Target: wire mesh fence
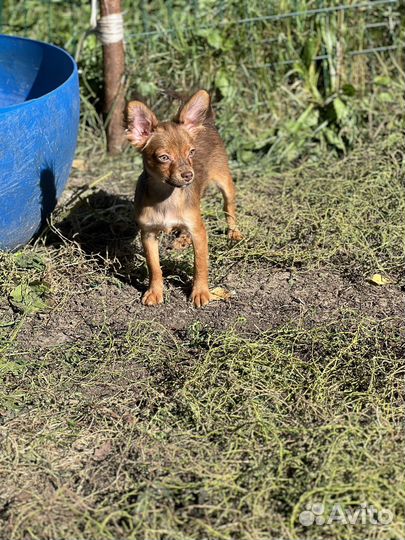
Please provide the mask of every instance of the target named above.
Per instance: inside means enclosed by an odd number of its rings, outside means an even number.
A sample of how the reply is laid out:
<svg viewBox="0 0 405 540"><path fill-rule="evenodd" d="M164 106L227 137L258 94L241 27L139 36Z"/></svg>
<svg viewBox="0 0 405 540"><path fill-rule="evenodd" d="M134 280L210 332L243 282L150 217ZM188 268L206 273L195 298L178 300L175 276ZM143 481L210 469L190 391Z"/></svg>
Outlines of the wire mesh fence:
<svg viewBox="0 0 405 540"><path fill-rule="evenodd" d="M187 93L199 87L206 87L216 99L220 122L226 139L232 142L234 129L243 130L243 138L251 148L278 148L273 142L294 139L293 145L300 146L302 141L327 133L328 142L342 149L346 144L344 133L354 133L355 121L347 111L351 97L365 94L390 62L401 63L401 20L403 8L401 0L329 0L242 0L123 0L125 31L127 97L135 96L153 104L162 115L167 113L167 97L175 99L179 93ZM83 112L92 114L89 104L97 110L103 86L101 48L90 26L91 9L89 0L0 0L0 19L2 32L50 41L64 47L78 58L82 87ZM100 119L94 114L94 124Z"/></svg>
<svg viewBox="0 0 405 540"><path fill-rule="evenodd" d="M397 39L400 22L400 0L372 0L365 2L348 1L344 3L304 0L244 2L195 0L191 2L173 1L124 0L126 31L126 41L134 43L138 51L153 44L173 45L173 39L177 39L179 47L190 36L199 37L215 50L231 48L231 43L222 43L231 33L236 37L234 45L248 44L240 54L245 62L245 67L254 68L294 64L298 56L297 42L310 37L322 20L325 27L337 27L341 39L350 35L350 42L343 54L352 56L386 52L397 49ZM83 32L89 29L90 11L89 1L84 0L0 0L0 30L4 32L56 42L64 46L74 53ZM252 50L259 42L261 46L260 63L249 57ZM314 59L325 59L330 51L323 50L323 54L316 55Z"/></svg>

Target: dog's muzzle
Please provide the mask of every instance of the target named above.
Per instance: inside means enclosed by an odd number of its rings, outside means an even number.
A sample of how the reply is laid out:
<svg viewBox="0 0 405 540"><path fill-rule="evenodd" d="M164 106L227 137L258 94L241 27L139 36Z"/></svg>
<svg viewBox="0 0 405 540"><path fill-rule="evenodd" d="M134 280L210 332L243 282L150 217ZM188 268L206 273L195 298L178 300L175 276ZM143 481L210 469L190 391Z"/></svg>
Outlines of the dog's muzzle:
<svg viewBox="0 0 405 540"><path fill-rule="evenodd" d="M175 177L171 177L166 180L167 181L165 182L174 187L184 187L191 184L194 178L194 174L193 172L189 172L187 173L183 173L181 174L181 178Z"/></svg>

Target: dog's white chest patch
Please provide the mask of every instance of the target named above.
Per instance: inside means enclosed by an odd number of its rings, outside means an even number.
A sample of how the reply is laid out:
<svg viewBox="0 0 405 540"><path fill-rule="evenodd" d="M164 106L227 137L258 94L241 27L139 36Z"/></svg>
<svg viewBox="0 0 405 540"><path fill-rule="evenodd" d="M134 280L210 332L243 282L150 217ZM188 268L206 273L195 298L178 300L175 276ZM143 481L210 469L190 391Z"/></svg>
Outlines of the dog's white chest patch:
<svg viewBox="0 0 405 540"><path fill-rule="evenodd" d="M168 233L173 229L181 227L182 223L178 216L174 212L169 212L164 214L160 214L156 216L156 222L153 224L161 230Z"/></svg>
<svg viewBox="0 0 405 540"><path fill-rule="evenodd" d="M139 223L141 227L148 230L169 232L174 229L178 229L184 227L184 222L182 214L179 210L178 197L170 197L169 199L157 204L153 207L145 207L138 219Z"/></svg>

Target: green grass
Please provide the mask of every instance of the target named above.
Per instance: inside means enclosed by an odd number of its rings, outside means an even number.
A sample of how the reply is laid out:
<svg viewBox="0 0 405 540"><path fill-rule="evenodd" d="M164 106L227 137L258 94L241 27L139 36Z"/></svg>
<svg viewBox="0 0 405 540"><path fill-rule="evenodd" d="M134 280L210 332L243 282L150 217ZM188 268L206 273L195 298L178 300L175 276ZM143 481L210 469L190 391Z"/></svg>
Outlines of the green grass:
<svg viewBox="0 0 405 540"><path fill-rule="evenodd" d="M123 4L126 34L126 95L128 99L141 99L153 106L161 118L178 106L178 98L202 87L208 89L215 100L219 124L229 149L240 161L254 162L258 155L268 154L277 166L283 168L303 156L319 156L327 149L339 154L353 147L364 131L373 139L376 130L375 119L385 116L393 129L399 126L401 118L397 111L403 110L403 33L400 23L401 12L396 5L379 4L370 9L352 9L325 14L268 20L263 17L310 10L320 6L307 0L264 3L260 0L235 1L164 2L160 0L141 2L126 0ZM68 49L78 60L81 80L82 112L82 129L105 139L105 128L108 118L101 118L103 90L101 45L90 31L90 4L86 1L4 0L3 7L4 32L53 42ZM346 56L351 52L397 44L399 50L367 56ZM343 5L337 0L328 3L328 7ZM314 61L314 57L327 55L326 60ZM392 31L375 23L390 25ZM249 18L252 22L237 22Z"/></svg>
<svg viewBox="0 0 405 540"><path fill-rule="evenodd" d="M403 176L404 167L401 136L393 135L372 145L359 146L347 158L337 161L333 157L325 158L321 164L306 163L283 174L263 172L267 162L260 162L255 166L235 170L242 212L242 228L246 233L246 242L229 249L223 236L220 197L210 198L205 202L205 214L208 219L211 235L215 239L213 264L216 271L226 273L235 261L251 264L256 258L284 268L295 269L299 268L338 267L339 271L356 279L369 277L376 272L386 274L403 282L403 264L405 253L404 220L405 210L405 198L403 188Z"/></svg>
<svg viewBox="0 0 405 540"><path fill-rule="evenodd" d="M404 238L403 143L399 137L388 136L370 145L359 146L340 162L327 157L318 165L308 162L282 174L274 172L268 161L234 168L238 186L240 222L247 239L232 248L226 242L218 197L206 199L203 207L209 228L212 285L223 284L232 276L237 297L229 303L199 311L187 306L179 285L190 278L192 253L161 250L169 290L165 305L155 310L140 307L138 290L146 279L143 258L132 243L128 201L139 160L129 151L116 161L104 156L96 145L79 147L79 155L87 157L88 173L74 172L74 183L88 184L110 172L109 177L55 213L50 230L19 254L0 254L0 358L2 434L0 458L1 494L0 536L14 539L198 539L345 538L349 540L404 538L403 410L404 380L403 289ZM356 509L363 503L393 512L393 522L386 526L359 523L303 527L298 518L308 503L323 503L328 514L336 502L346 509ZM366 281L376 271L397 283L380 288ZM325 306L323 301L339 295L342 301ZM255 309L267 324L259 329ZM274 292L258 294L270 282ZM288 275L288 284L283 290L280 279Z"/></svg>
<svg viewBox="0 0 405 540"><path fill-rule="evenodd" d="M0 537L13 539L55 539L240 540L297 539L399 540L405 537L403 451L405 222L403 120L403 52L342 60L336 53L392 43L384 29L366 30L366 24L380 21L386 8L234 26L235 18L263 15L263 2L201 2L197 18L191 16L193 2L124 2L127 37L127 96L145 99L162 118L175 110L178 96L203 85L214 95L221 133L233 158L243 243L228 245L219 194L212 194L203 204L210 240L210 283L232 289L233 299L198 312L185 303L192 270L192 252L172 252L164 239L161 254L167 287L164 307L149 310L140 306L140 294L146 283L145 263L132 225L130 201L141 161L130 148L115 160L105 156L105 119L101 118L101 50L93 35L87 37L89 2L44 2L36 0L3 1L3 31L56 42L78 56L81 77L82 117L78 157L86 160L87 172L74 171L70 190L39 241L16 254L0 254ZM364 504L391 511L394 519L386 527L360 521L351 526L336 522L320 526L302 527L298 515L311 504L324 503L327 515L336 503L352 511ZM314 6L305 0L265 6L267 11L289 12ZM176 32L144 40L136 35L148 28L174 27ZM376 272L392 282L379 288L368 280ZM294 58L293 66L257 67ZM326 51L330 58L314 64L310 58ZM392 38L401 45L402 28Z"/></svg>
<svg viewBox="0 0 405 540"><path fill-rule="evenodd" d="M402 340L392 321L359 320L351 313L341 319L310 330L292 324L251 338L238 336L239 328L215 335L200 327L197 342L195 326L190 328L182 341L157 326L153 331L144 321L131 322L123 335L113 335L107 326L90 340L75 345L51 348L19 376L18 387L25 395L18 401L20 412L8 423L11 436L2 455L2 468L9 471L3 485L3 495L13 497L14 518L5 530L15 538L29 537L54 538L286 538L311 537L296 519L307 501L324 502L328 508L336 501L348 507L367 501L379 508L389 508L396 517L390 528L330 526L319 531L321 537L372 538L401 538L403 523L402 417L403 369L401 354Z"/></svg>

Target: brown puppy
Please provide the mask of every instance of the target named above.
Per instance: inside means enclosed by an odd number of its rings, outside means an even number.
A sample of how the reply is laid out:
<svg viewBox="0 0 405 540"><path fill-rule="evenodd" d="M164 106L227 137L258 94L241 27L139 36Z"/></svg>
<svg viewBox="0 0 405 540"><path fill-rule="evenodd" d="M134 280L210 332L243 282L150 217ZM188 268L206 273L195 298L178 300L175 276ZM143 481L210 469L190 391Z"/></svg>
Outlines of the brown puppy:
<svg viewBox="0 0 405 540"><path fill-rule="evenodd" d="M163 302L163 279L159 261L158 240L157 234L162 231L169 232L174 229L189 233L194 247L194 277L191 297L196 307L204 306L211 300L208 285L208 246L206 229L201 216L200 201L209 181L214 181L223 194L225 211L229 229L229 238L235 241L242 239L236 224L235 211L235 190L228 164L226 151L214 124L214 115L208 93L202 89L182 106L174 120L170 122L159 122L153 112L139 101L129 102L127 111L128 123L127 137L129 141L142 153L144 169L138 181L135 194L135 218L140 229L142 242L145 252L150 281L149 288L142 298L142 302L147 305L155 305Z"/></svg>

